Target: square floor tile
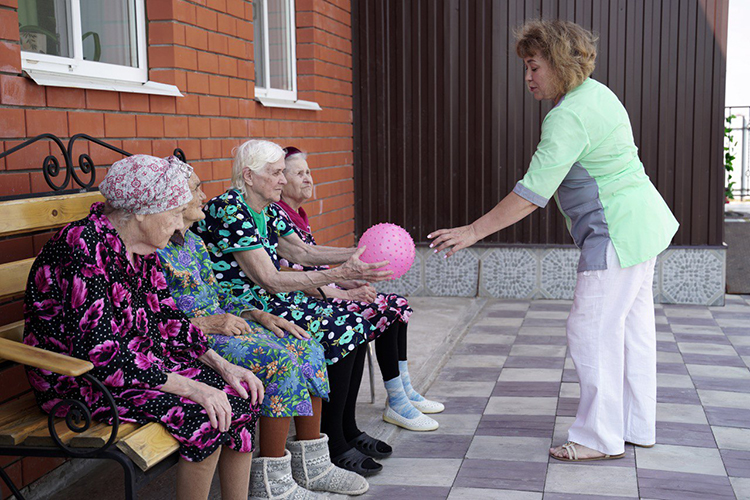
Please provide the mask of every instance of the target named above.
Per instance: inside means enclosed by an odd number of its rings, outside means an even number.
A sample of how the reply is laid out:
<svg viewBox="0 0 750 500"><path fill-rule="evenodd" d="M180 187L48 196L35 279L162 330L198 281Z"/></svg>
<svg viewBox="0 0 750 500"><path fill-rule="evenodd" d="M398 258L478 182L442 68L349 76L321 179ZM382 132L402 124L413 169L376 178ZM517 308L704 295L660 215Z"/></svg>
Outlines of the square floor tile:
<svg viewBox="0 0 750 500"><path fill-rule="evenodd" d="M516 344L511 347L510 354L512 356L521 356L544 357L564 357L567 349L567 346L539 345L526 345Z"/></svg>
<svg viewBox="0 0 750 500"><path fill-rule="evenodd" d="M682 342L678 343L681 354L699 354L715 356L733 356L737 353L731 345L715 344L700 343Z"/></svg>
<svg viewBox="0 0 750 500"><path fill-rule="evenodd" d="M463 463L454 483L454 488L459 487L505 489L542 492L544 487L547 464L538 462L503 461L495 460L479 460L467 459Z"/></svg>
<svg viewBox="0 0 750 500"><path fill-rule="evenodd" d="M434 434L467 435L471 436L475 433L482 415L470 414L448 414L444 413L430 415L439 423L439 429Z"/></svg>
<svg viewBox="0 0 750 500"><path fill-rule="evenodd" d="M562 369L564 365L564 359L562 358L541 357L529 356L509 356L506 360L504 366L506 368L543 368L547 369L554 368L558 368Z"/></svg>
<svg viewBox="0 0 750 500"><path fill-rule="evenodd" d="M680 353L671 352L657 351L657 363L666 363L683 364L683 359Z"/></svg>
<svg viewBox="0 0 750 500"><path fill-rule="evenodd" d="M667 444L674 445L691 446L707 448L716 448L716 442L711 427L706 424L698 424L657 421L656 428L656 440L657 444Z"/></svg>
<svg viewBox="0 0 750 500"><path fill-rule="evenodd" d="M684 388L695 389L692 380L689 375L678 375L674 374L658 373L657 376L657 387Z"/></svg>
<svg viewBox="0 0 750 500"><path fill-rule="evenodd" d="M607 466L592 467L587 464L578 464L574 467L566 466L567 464L561 464L549 463L547 479L545 486L545 493L552 492L575 494L581 494L631 497L638 498L638 487L635 469L621 467Z"/></svg>
<svg viewBox="0 0 750 500"><path fill-rule="evenodd" d="M559 396L563 398L580 398L580 384L576 383L562 383L560 389Z"/></svg>
<svg viewBox="0 0 750 500"><path fill-rule="evenodd" d="M714 426L712 427L714 435L718 444L719 448L723 449L745 451L750 451L750 429L743 428Z"/></svg>
<svg viewBox="0 0 750 500"><path fill-rule="evenodd" d="M568 438L568 431L574 422L576 417L570 416L557 416L555 420L554 429L553 440L552 442L553 446L557 446L567 442Z"/></svg>
<svg viewBox="0 0 750 500"><path fill-rule="evenodd" d="M561 397L558 399L558 403L556 411L556 415L561 416L576 416L579 403L579 398L565 398Z"/></svg>
<svg viewBox="0 0 750 500"><path fill-rule="evenodd" d="M558 369L528 368L511 368L505 367L499 375L497 382L561 382L562 370Z"/></svg>
<svg viewBox="0 0 750 500"><path fill-rule="evenodd" d="M750 478L741 478L733 477L729 479L734 490L735 495L738 500L746 500L750 499Z"/></svg>
<svg viewBox="0 0 750 500"><path fill-rule="evenodd" d="M732 477L739 477L750 478L750 452L733 450L720 450L721 455L727 471L728 475Z"/></svg>
<svg viewBox="0 0 750 500"><path fill-rule="evenodd" d="M490 333L469 333L460 341L463 343L495 344L513 344L516 338L516 335L510 335Z"/></svg>
<svg viewBox="0 0 750 500"><path fill-rule="evenodd" d="M652 448L636 448L636 457L638 468L710 475L725 476L726 472L718 449L685 446L663 445L658 445Z"/></svg>
<svg viewBox="0 0 750 500"><path fill-rule="evenodd" d="M731 427L750 428L750 409L740 408L731 408L721 407L705 406L704 409L710 424L716 426Z"/></svg>
<svg viewBox="0 0 750 500"><path fill-rule="evenodd" d="M499 344L462 343L455 348L454 354L488 356L486 355L498 356L506 356L510 353L511 345Z"/></svg>
<svg viewBox="0 0 750 500"><path fill-rule="evenodd" d="M429 433L419 432L410 433L402 432L399 436L397 443L394 447L393 458L456 458L461 459L465 458L473 437L469 435L456 435L432 432Z"/></svg>
<svg viewBox="0 0 750 500"><path fill-rule="evenodd" d="M691 376L705 378L734 378L744 380L750 380L750 370L740 367L716 366L699 365L687 364L686 366Z"/></svg>
<svg viewBox="0 0 750 500"><path fill-rule="evenodd" d="M507 436L475 436L465 457L471 459L497 460L547 463L548 459L549 448L551 443L551 437L546 438Z"/></svg>
<svg viewBox="0 0 750 500"><path fill-rule="evenodd" d="M739 392L750 393L750 381L741 379L731 378L709 378L693 377L693 383L697 389L722 391Z"/></svg>
<svg viewBox="0 0 750 500"><path fill-rule="evenodd" d="M553 397L491 397L486 408L485 413L491 415L495 414L512 415L555 415L557 403L557 398Z"/></svg>
<svg viewBox="0 0 750 500"><path fill-rule="evenodd" d="M534 437L551 439L555 423L555 417L551 416L513 415L484 415L480 421L476 431L476 436L505 436L528 437Z"/></svg>
<svg viewBox="0 0 750 500"><path fill-rule="evenodd" d="M450 487L422 486L384 485L382 484L372 484L366 495L355 497L359 499L376 499L391 498L417 500L443 500L449 497L450 491ZM332 497L327 495L328 498L335 498L350 499L350 496L338 495Z"/></svg>
<svg viewBox="0 0 750 500"><path fill-rule="evenodd" d="M367 479L371 485L398 485L444 487L451 487L462 462L461 459L406 458L389 458L382 461L387 472L372 476Z"/></svg>
<svg viewBox="0 0 750 500"><path fill-rule="evenodd" d="M690 308L675 306L668 306L663 309L666 316L670 318L694 318L713 319L712 313L706 308Z"/></svg>
<svg viewBox="0 0 750 500"><path fill-rule="evenodd" d="M703 407L699 405L689 404L657 403L657 422L671 422L695 424L707 424L707 419Z"/></svg>
<svg viewBox="0 0 750 500"><path fill-rule="evenodd" d="M569 311L551 311L533 310L529 310L526 314L526 318L545 319L567 320L569 315Z"/></svg>
<svg viewBox="0 0 750 500"><path fill-rule="evenodd" d="M487 382L492 381L496 381L501 372L502 368L479 368L468 367L462 368L446 369L442 370L437 380L442 381Z"/></svg>
<svg viewBox="0 0 750 500"><path fill-rule="evenodd" d="M524 325L519 329L518 334L519 337L528 335L539 336L559 336L564 338L566 335L566 331L565 327L538 327L526 326Z"/></svg>
<svg viewBox="0 0 750 500"><path fill-rule="evenodd" d="M489 397L494 387L494 382L473 382L451 381L436 381L427 391L430 396L434 396L438 399L442 396L480 397Z"/></svg>
<svg viewBox="0 0 750 500"><path fill-rule="evenodd" d="M506 356L492 356L470 355L462 355L454 354L446 364L443 370L448 370L456 368L470 368L474 367L481 368L502 368L506 360Z"/></svg>
<svg viewBox="0 0 750 500"><path fill-rule="evenodd" d="M750 394L740 393L725 391L701 390L697 390L701 401L704 406L746 409L750 409Z"/></svg>
<svg viewBox="0 0 750 500"><path fill-rule="evenodd" d="M723 336L724 334L721 327L714 325L709 326L703 325L679 324L671 324L670 327L673 333L698 334L713 334Z"/></svg>
<svg viewBox="0 0 750 500"><path fill-rule="evenodd" d="M671 374L684 375L688 375L688 372L684 364L680 363L667 363L657 362L657 372L660 373Z"/></svg>
<svg viewBox="0 0 750 500"><path fill-rule="evenodd" d="M509 396L532 397L557 397L560 389L560 382L498 382L493 391L492 396Z"/></svg>
<svg viewBox="0 0 750 500"><path fill-rule="evenodd" d="M484 488L453 487L447 500L465 500L469 499L474 500L542 500L542 493L538 492L533 492L514 490L507 490Z"/></svg>
<svg viewBox="0 0 750 500"><path fill-rule="evenodd" d="M729 480L726 476L714 476L697 473L686 473L655 470L641 469L639 461L638 476L638 481L640 493L643 498L684 500L689 499L699 500L716 499L733 499L734 495Z"/></svg>
<svg viewBox="0 0 750 500"><path fill-rule="evenodd" d="M657 402L662 403L694 404L700 404L700 400L695 389L691 388L659 387L657 385Z"/></svg>
<svg viewBox="0 0 750 500"><path fill-rule="evenodd" d="M526 318L523 322L523 326L530 327L549 327L564 328L566 325L566 318L555 319L543 318Z"/></svg>
<svg viewBox="0 0 750 500"><path fill-rule="evenodd" d="M520 335L515 338L515 345L544 345L567 346L567 339L564 337L547 335Z"/></svg>
<svg viewBox="0 0 750 500"><path fill-rule="evenodd" d="M494 326L513 327L517 328L521 326L524 320L522 316L520 317L493 317L489 316L482 318L475 323L474 327L481 326Z"/></svg>

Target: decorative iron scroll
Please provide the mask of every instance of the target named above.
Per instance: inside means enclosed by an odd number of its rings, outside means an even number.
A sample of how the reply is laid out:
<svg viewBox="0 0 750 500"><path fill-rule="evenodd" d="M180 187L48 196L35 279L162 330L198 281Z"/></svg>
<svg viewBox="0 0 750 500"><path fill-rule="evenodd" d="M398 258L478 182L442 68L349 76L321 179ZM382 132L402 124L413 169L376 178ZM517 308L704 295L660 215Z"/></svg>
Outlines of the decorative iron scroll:
<svg viewBox="0 0 750 500"><path fill-rule="evenodd" d="M82 190L95 190L94 186L96 179L95 163L89 154L83 153L78 156L77 166L73 163L72 154L74 143L79 140L86 140L128 157L134 154L86 134L78 134L71 136L66 146L60 138L52 134L46 133L30 139L0 154L0 160L41 140L49 140L56 144L60 151L65 165L60 165L60 161L55 154L48 154L42 161L42 171L48 186L55 192L75 188L76 183ZM175 147L173 154L183 161L187 161L183 150ZM64 177L61 183L55 182L64 168ZM82 179L77 171L89 177L88 180Z"/></svg>
<svg viewBox="0 0 750 500"><path fill-rule="evenodd" d="M64 443L57 433L55 418L58 409L67 406L67 410L64 418L68 428L75 433L83 433L92 426L92 417L90 409L81 401L72 399L66 399L59 402L50 410L48 421L48 427L50 435L57 446L65 451L68 455L78 458L92 457L109 448L117 438L120 421L118 409L110 392L100 381L87 373L80 377L90 383L93 391L100 391L110 410L112 417L110 436L105 444L98 448L92 449L71 447Z"/></svg>

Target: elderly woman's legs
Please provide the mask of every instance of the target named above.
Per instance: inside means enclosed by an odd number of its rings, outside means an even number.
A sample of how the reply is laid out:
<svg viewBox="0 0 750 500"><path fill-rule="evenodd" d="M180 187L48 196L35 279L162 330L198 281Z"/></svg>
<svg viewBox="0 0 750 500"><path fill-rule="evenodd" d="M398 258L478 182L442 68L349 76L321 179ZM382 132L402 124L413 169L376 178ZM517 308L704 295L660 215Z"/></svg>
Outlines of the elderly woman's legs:
<svg viewBox="0 0 750 500"><path fill-rule="evenodd" d="M240 453L226 446L222 448L218 466L220 481L222 500L246 500L248 496L249 482L251 470L252 457L252 453Z"/></svg>
<svg viewBox="0 0 750 500"><path fill-rule="evenodd" d="M192 462L188 461L183 458L179 459L177 471L177 477L176 498L179 500L204 500L208 497L211 485L215 472L217 464L222 453L222 448L218 448L215 452L200 462L196 461ZM247 498L247 483L245 483L245 498ZM247 463L248 475L250 470L250 462ZM247 452L247 454L251 459L251 454Z"/></svg>

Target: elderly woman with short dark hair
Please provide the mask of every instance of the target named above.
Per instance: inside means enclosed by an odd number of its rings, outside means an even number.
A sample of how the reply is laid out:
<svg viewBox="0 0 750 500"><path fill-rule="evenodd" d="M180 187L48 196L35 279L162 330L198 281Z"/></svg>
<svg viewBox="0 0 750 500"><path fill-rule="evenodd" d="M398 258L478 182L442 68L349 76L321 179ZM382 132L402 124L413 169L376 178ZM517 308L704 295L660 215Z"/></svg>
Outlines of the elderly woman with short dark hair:
<svg viewBox="0 0 750 500"><path fill-rule="evenodd" d="M568 347L580 381L580 404L566 444L550 449L550 455L557 460L576 461L622 458L625 443L651 447L655 442L656 384L656 348L652 282L656 256L668 246L679 225L648 177L638 156L627 111L611 89L591 78L596 58L596 36L570 21L529 21L518 30L516 52L524 60L526 86L537 100L552 100L556 106L544 117L540 142L525 176L495 208L468 226L438 230L429 235L437 252L448 248L447 257L493 233L514 224L555 197L575 243L581 250L572 308L567 323Z"/></svg>
<svg viewBox="0 0 750 500"><path fill-rule="evenodd" d="M415 390L411 383L407 359L407 338L408 322L412 312L407 299L396 294L377 293L371 285L362 283L327 284L322 290L335 304L340 304L348 310L361 314L376 326L376 331L369 340L374 340L377 358L388 396L383 417L385 421L412 431L432 431L438 428L438 422L426 415L444 411L443 403L426 399ZM285 174L287 182L282 191L282 198L277 204L278 209L303 242L309 245L316 245L305 211L301 205L312 197L313 181L306 154L295 147L286 147L285 152ZM390 447L360 431L351 438L363 452L378 457L389 453ZM303 266L282 259L282 265L306 271L326 269L318 266Z"/></svg>
<svg viewBox="0 0 750 500"><path fill-rule="evenodd" d="M180 444L176 497L182 499L206 499L218 462L223 499L247 499L258 404L263 400L263 386L251 371L230 363L210 349L202 331L191 324L172 299L155 251L166 246L174 231L182 227L185 207L192 197L187 183L193 168L174 157L163 159L137 154L113 164L99 187L107 202L92 204L90 216L63 227L44 247L32 267L26 294L24 343L93 362L92 375L101 380L113 395L121 421L141 423L160 422ZM111 422L110 410L101 394L82 381L27 367L29 380L43 411L52 412L65 398L86 401L94 419Z"/></svg>

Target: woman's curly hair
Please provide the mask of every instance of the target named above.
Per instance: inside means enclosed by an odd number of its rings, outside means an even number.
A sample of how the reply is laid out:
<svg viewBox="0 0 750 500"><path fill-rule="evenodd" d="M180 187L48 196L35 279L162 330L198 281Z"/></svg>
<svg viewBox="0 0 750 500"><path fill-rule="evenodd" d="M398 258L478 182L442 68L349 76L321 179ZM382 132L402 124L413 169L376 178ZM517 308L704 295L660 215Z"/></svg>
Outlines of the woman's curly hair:
<svg viewBox="0 0 750 500"><path fill-rule="evenodd" d="M559 95L565 94L582 83L594 71L597 52L596 45L598 37L591 32L572 22L557 19L553 20L533 20L525 23L515 31L516 41L516 54L523 59L535 56L539 56L545 59L551 66L557 77L555 85Z"/></svg>

